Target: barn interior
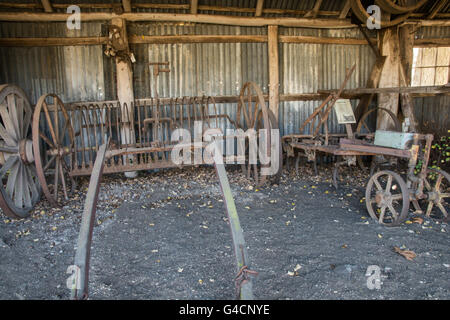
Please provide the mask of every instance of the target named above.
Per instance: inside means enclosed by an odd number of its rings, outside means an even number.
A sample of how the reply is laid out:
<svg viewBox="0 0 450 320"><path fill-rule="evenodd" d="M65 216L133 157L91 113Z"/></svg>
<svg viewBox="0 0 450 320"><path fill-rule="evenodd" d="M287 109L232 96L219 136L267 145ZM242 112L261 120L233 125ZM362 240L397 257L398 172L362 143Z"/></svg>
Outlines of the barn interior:
<svg viewBox="0 0 450 320"><path fill-rule="evenodd" d="M0 2L0 205L2 216L0 247L0 297L51 299L77 298L188 299L291 299L426 298L448 298L449 285L435 280L448 272L448 212L450 208L450 116L450 2L446 0L309 0L305 1L279 0L10 0ZM379 265L386 276L385 292L365 286L366 265ZM88 287L89 262L96 273L105 264L138 266L129 275L94 274ZM221 142L221 163L214 157L207 163L205 134L229 136ZM208 278L207 269L195 269L196 248L204 246L205 237L215 238L198 261L219 271L220 276ZM11 270L23 270L22 261L31 257L39 262L24 277L31 285L21 286ZM407 281L421 274L421 268L430 268L422 287ZM198 235L189 246L172 238L182 233ZM264 150L251 163L252 142ZM70 264L72 286L66 288L67 268ZM253 139L249 132L276 132ZM49 278L33 279L39 269ZM174 149L183 158L181 163L173 159ZM343 250L342 258L333 258L335 250ZM323 278L311 278L317 267ZM189 136L189 141L180 138L182 128ZM306 283L323 283L322 290ZM114 259L110 250L124 253ZM158 248L148 247L143 243L158 243ZM404 266L414 259L417 267ZM188 145L199 134L200 142ZM197 222L184 225L186 217ZM316 245L305 246L309 237ZM318 235L318 230L327 230L327 235ZM313 249L322 258L311 257ZM160 271L175 268L169 275ZM274 270L283 270L278 279ZM50 274L55 267L60 274Z"/></svg>

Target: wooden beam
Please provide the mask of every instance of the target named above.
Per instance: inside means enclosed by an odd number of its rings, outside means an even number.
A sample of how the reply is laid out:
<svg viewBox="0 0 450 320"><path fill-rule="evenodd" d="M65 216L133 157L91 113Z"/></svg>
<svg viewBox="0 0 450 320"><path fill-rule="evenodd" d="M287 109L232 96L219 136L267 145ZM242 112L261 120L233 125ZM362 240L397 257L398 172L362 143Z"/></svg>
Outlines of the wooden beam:
<svg viewBox="0 0 450 320"><path fill-rule="evenodd" d="M278 120L279 111L279 63L278 40L278 26L268 26L268 55L269 77L269 108L274 114L276 119Z"/></svg>
<svg viewBox="0 0 450 320"><path fill-rule="evenodd" d="M131 35L129 38L129 43L138 44L144 43L151 44L165 44L188 43L262 43L267 42L267 36L263 35L180 35L158 36L145 36ZM1 38L0 43L1 45Z"/></svg>
<svg viewBox="0 0 450 320"><path fill-rule="evenodd" d="M255 16L258 17L260 17L262 15L264 0L258 0L256 6Z"/></svg>
<svg viewBox="0 0 450 320"><path fill-rule="evenodd" d="M198 0L190 0L190 13L196 15L198 12Z"/></svg>
<svg viewBox="0 0 450 320"><path fill-rule="evenodd" d="M128 12L127 13L131 12L131 0L122 0L122 4L124 12Z"/></svg>
<svg viewBox="0 0 450 320"><path fill-rule="evenodd" d="M279 42L284 43L301 43L324 44L330 44L353 45L368 45L367 41L363 39L351 38L326 37L322 37L300 36L293 36L279 35ZM376 41L374 38L372 41Z"/></svg>
<svg viewBox="0 0 450 320"><path fill-rule="evenodd" d="M339 19L343 19L346 18L347 15L349 11L351 6L350 4L350 0L346 0L342 9L339 14Z"/></svg>
<svg viewBox="0 0 450 320"><path fill-rule="evenodd" d="M428 39L415 39L414 42L414 47L449 47L450 45L450 39L446 38L432 38Z"/></svg>
<svg viewBox="0 0 450 320"><path fill-rule="evenodd" d="M427 15L427 19L434 19L437 13L444 8L444 7L448 2L448 0L442 0L435 4L435 5L428 16Z"/></svg>
<svg viewBox="0 0 450 320"><path fill-rule="evenodd" d="M401 87L391 87L369 88L365 88L347 89L343 90L343 94L354 96L354 95L369 94L373 93L378 94L397 94L408 93L416 95L414 96L431 95L435 95L442 94L446 95L450 94L450 88L445 86L425 86L409 87L403 86ZM318 93L323 94L328 94L335 93L339 90L318 90Z"/></svg>
<svg viewBox="0 0 450 320"><path fill-rule="evenodd" d="M53 38L0 38L0 47L37 47L60 46L71 46L94 45L99 45L106 44L108 39L107 37L55 37Z"/></svg>
<svg viewBox="0 0 450 320"><path fill-rule="evenodd" d="M306 13L304 17L306 18L307 17L315 18L317 15L319 11L320 7L322 3L322 0L316 0L315 4L312 10Z"/></svg>
<svg viewBox="0 0 450 320"><path fill-rule="evenodd" d="M45 12L48 13L54 12L53 11L53 10L52 6L50 2L50 0L41 0L41 2Z"/></svg>
<svg viewBox="0 0 450 320"><path fill-rule="evenodd" d="M120 15L115 13L99 12L91 12L87 13L81 13L81 22L92 21L99 21L110 20L114 18L121 18L130 22L147 21L184 22L243 26L262 26L275 25L289 27L324 28L350 28L357 27L350 20L334 19L318 19L282 17L278 18L250 17L216 15L196 14L198 15L186 14L156 13L124 13ZM11 21L36 22L40 21L55 22L65 22L70 15L65 13L32 13L0 12L0 21Z"/></svg>
<svg viewBox="0 0 450 320"><path fill-rule="evenodd" d="M188 43L263 43L268 41L266 35L179 35L157 36L133 35L129 35L128 40L130 44L165 44ZM0 38L0 47L31 47L64 46L97 45L105 44L108 38L104 37L51 37L41 38L23 37L19 38L15 37L9 38ZM351 38L327 37L293 36L279 35L278 39L280 43L299 43L322 44L355 45L368 45L367 41L363 39ZM450 46L450 39L435 38L433 39L418 39L414 40L414 47L445 47ZM370 42L376 42L376 40L371 38Z"/></svg>

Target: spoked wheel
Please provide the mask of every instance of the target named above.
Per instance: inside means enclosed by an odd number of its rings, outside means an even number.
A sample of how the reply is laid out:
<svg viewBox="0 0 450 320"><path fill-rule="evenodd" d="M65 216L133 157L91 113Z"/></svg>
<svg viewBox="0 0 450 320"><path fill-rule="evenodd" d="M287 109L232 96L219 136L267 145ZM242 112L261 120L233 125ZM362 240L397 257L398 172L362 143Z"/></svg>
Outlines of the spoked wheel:
<svg viewBox="0 0 450 320"><path fill-rule="evenodd" d="M376 0L376 4L378 4L381 8L387 12L394 14L401 14L414 11L424 5L428 0L405 0L401 1L387 0Z"/></svg>
<svg viewBox="0 0 450 320"><path fill-rule="evenodd" d="M391 171L386 170L384 171L379 171L370 178L366 188L366 206L370 216L381 224L388 226L395 226L400 224L406 220L410 204L409 191L405 182L398 174Z"/></svg>
<svg viewBox="0 0 450 320"><path fill-rule="evenodd" d="M436 213L439 212L446 218L448 217L448 213L450 209L450 174L441 170L435 169L428 169L429 173L424 182L425 192L427 195L426 204L427 202L426 216L430 217L431 213L435 211L432 210L435 209Z"/></svg>
<svg viewBox="0 0 450 320"><path fill-rule="evenodd" d="M0 85L0 161L2 165L0 171L0 206L5 214L12 218L23 218L28 216L31 210L40 198L41 190L36 174L33 162L32 142L29 138L31 125L32 109L23 91L16 86L10 85Z"/></svg>
<svg viewBox="0 0 450 320"><path fill-rule="evenodd" d="M270 122L268 109L265 103L262 91L261 90L258 85L252 82L246 82L242 88L240 93L236 118L236 125L240 128L249 133L248 129L253 129L256 136L252 138L258 143L259 149L261 147L258 135L259 129L266 129L266 138L264 143L266 146L266 155L270 158ZM258 153L258 148L255 150L249 150L255 146L247 136L245 140L246 148L246 163L242 165L243 173L250 179L252 176L257 186L264 184L266 180L267 175L262 175L261 168L258 164L256 159L249 157L251 153L257 158Z"/></svg>
<svg viewBox="0 0 450 320"><path fill-rule="evenodd" d="M74 162L74 154L72 151L74 147L74 134L70 119L62 101L55 94L48 94L40 97L36 105L33 117L32 134L33 132L33 147L37 174L43 191L49 202L56 206L62 205L64 201L69 199L69 190L75 186L75 182L69 174Z"/></svg>
<svg viewBox="0 0 450 320"><path fill-rule="evenodd" d="M372 17L367 11L367 7L364 6L361 0L350 0L351 9L354 14L362 23L366 24L367 20ZM412 14L414 9L408 10L401 14L393 15L389 21L384 21L383 19L379 22L381 28L385 28L394 26L399 24L404 21Z"/></svg>
<svg viewBox="0 0 450 320"><path fill-rule="evenodd" d="M358 122L355 133L356 138L362 138L366 142L372 143L374 141L375 131L371 129L370 125L368 124L370 115L377 117L380 111L387 114L392 121L393 127L392 131L400 132L402 131L402 127L400 122L394 113L385 108L377 107L370 110L363 114ZM378 164L373 162L382 157L374 157L368 156L371 170L370 173L372 175L375 168ZM357 162L359 167L363 170L367 169L362 156L357 156Z"/></svg>

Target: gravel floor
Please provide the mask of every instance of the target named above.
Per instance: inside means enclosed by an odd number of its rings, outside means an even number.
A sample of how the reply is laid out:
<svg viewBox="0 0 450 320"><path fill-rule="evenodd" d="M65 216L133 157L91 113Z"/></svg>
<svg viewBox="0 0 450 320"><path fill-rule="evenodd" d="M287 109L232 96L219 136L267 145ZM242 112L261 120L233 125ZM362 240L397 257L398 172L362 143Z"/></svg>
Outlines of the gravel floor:
<svg viewBox="0 0 450 320"><path fill-rule="evenodd" d="M363 199L367 175L357 170L344 170L339 190L335 190L330 184L331 168L323 168L320 176L314 176L310 167L305 165L298 176L285 170L279 185L252 188L248 180L242 177L240 170L227 168L237 208L247 244L252 268L260 273L253 283L255 298L260 299L450 299L450 277L449 226L439 215L424 219L422 224L411 222L412 210L408 221L399 227L389 228L379 225L368 216ZM235 265L230 232L218 183L212 167L140 172L139 178L127 179L120 175L105 176L101 185L93 241L90 276L90 299L235 299ZM17 222L0 215L0 299L68 299L69 291L66 287L67 269L73 262L88 179L80 180L80 191L62 208L51 208L46 200L42 200L30 218ZM380 289L368 289L366 271L370 265L378 265L382 282ZM393 251L394 247L412 251L417 255L411 261Z"/></svg>

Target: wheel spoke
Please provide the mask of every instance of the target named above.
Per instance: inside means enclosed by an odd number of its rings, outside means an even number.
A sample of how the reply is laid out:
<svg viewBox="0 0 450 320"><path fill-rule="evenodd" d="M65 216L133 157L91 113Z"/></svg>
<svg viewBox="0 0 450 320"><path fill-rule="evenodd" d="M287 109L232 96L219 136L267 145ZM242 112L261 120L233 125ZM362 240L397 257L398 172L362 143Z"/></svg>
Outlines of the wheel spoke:
<svg viewBox="0 0 450 320"><path fill-rule="evenodd" d="M55 169L54 182L54 198L57 202L58 198L58 192L59 168L60 158L58 157L57 156Z"/></svg>
<svg viewBox="0 0 450 320"><path fill-rule="evenodd" d="M442 174L439 174L435 184L434 190L437 191L438 191L441 183L444 177Z"/></svg>
<svg viewBox="0 0 450 320"><path fill-rule="evenodd" d="M398 218L398 214L394 207L393 206L391 202L390 204L388 204L389 211L391 212L394 217L394 221L395 220Z"/></svg>
<svg viewBox="0 0 450 320"><path fill-rule="evenodd" d="M16 103L15 94L13 93L7 96L8 113L11 120L11 123L15 131L17 140L19 140L22 138L21 135L21 131L19 130L18 111Z"/></svg>
<svg viewBox="0 0 450 320"><path fill-rule="evenodd" d="M44 101L43 106L44 112L51 135L54 143L57 144L58 142L54 129L53 123L52 123L50 115L48 109L47 105Z"/></svg>
<svg viewBox="0 0 450 320"><path fill-rule="evenodd" d="M373 181L375 185L379 191L383 191L383 189L380 184L378 180L376 179L378 178L374 178Z"/></svg>
<svg viewBox="0 0 450 320"><path fill-rule="evenodd" d="M441 204L440 202L436 204L441 211L446 218L448 215L447 211L446 210L442 204L442 202Z"/></svg>
<svg viewBox="0 0 450 320"><path fill-rule="evenodd" d="M67 200L69 199L68 196L66 185L65 179L65 175L64 175L62 166L62 162L60 160L59 164L59 168L61 179L62 186L65 198Z"/></svg>
<svg viewBox="0 0 450 320"><path fill-rule="evenodd" d="M18 97L16 107L17 105L18 125L18 131L19 139L21 139L25 138L25 134L23 125L24 125L23 119L24 111L24 100L20 97Z"/></svg>
<svg viewBox="0 0 450 320"><path fill-rule="evenodd" d="M33 179L33 174L30 169L29 166L26 166L26 175L28 183L29 186L32 194L32 199L37 199L39 192L36 185L36 181L34 180ZM35 179L37 179L36 177Z"/></svg>
<svg viewBox="0 0 450 320"><path fill-rule="evenodd" d="M391 199L392 201L401 200L403 199L403 195L401 194L394 194L396 195L391 195Z"/></svg>
<svg viewBox="0 0 450 320"><path fill-rule="evenodd" d="M2 103L0 106L0 115L3 120L3 123L8 134L14 141L15 142L17 143L18 139L14 128L12 124L12 121L7 110L7 108L6 104Z"/></svg>
<svg viewBox="0 0 450 320"><path fill-rule="evenodd" d="M388 175L388 180L387 182L385 191L388 192L390 191L392 184L393 177L390 175Z"/></svg>
<svg viewBox="0 0 450 320"><path fill-rule="evenodd" d="M45 173L50 166L54 161L56 159L57 155L53 155L47 163L43 169L44 173Z"/></svg>
<svg viewBox="0 0 450 320"><path fill-rule="evenodd" d="M14 138L10 135L3 125L0 122L0 136L1 136L8 146L13 146L17 145L17 143Z"/></svg>
<svg viewBox="0 0 450 320"><path fill-rule="evenodd" d="M16 180L15 178L14 189L14 202L17 207L22 208L23 204L23 196L24 192L23 179L22 165L21 162L18 162L18 167L17 172L18 172Z"/></svg>
<svg viewBox="0 0 450 320"><path fill-rule="evenodd" d="M381 207L380 211L379 220L378 218L379 223L383 223L385 213L386 207L387 206L382 206L384 207Z"/></svg>
<svg viewBox="0 0 450 320"><path fill-rule="evenodd" d="M44 141L45 142L51 147L54 149L57 149L55 145L41 132L39 130L39 135Z"/></svg>
<svg viewBox="0 0 450 320"><path fill-rule="evenodd" d="M28 130L30 126L32 115L32 111L27 108L26 108L23 120L23 136L24 138L27 136Z"/></svg>
<svg viewBox="0 0 450 320"><path fill-rule="evenodd" d="M19 161L16 161L10 170L10 173L8 177L6 189L8 194L12 200L14 192L14 187L17 177L19 165Z"/></svg>
<svg viewBox="0 0 450 320"><path fill-rule="evenodd" d="M429 201L428 204L426 212L426 216L429 217L431 213L434 203L433 201Z"/></svg>
<svg viewBox="0 0 450 320"><path fill-rule="evenodd" d="M69 122L69 119L66 119L64 126L61 132L60 133L58 143L60 145L62 145L66 129L67 129L67 126Z"/></svg>
<svg viewBox="0 0 450 320"><path fill-rule="evenodd" d="M32 205L30 193L30 187L27 180L27 175L25 167L26 166L22 164L21 166L22 176L22 182L24 194L23 200L24 198L24 204L26 208L28 208L32 207Z"/></svg>
<svg viewBox="0 0 450 320"><path fill-rule="evenodd" d="M0 179L2 179L9 169L10 170L13 165L15 165L16 161L18 161L18 157L16 156L10 156L6 161L4 165L1 167L0 172Z"/></svg>

